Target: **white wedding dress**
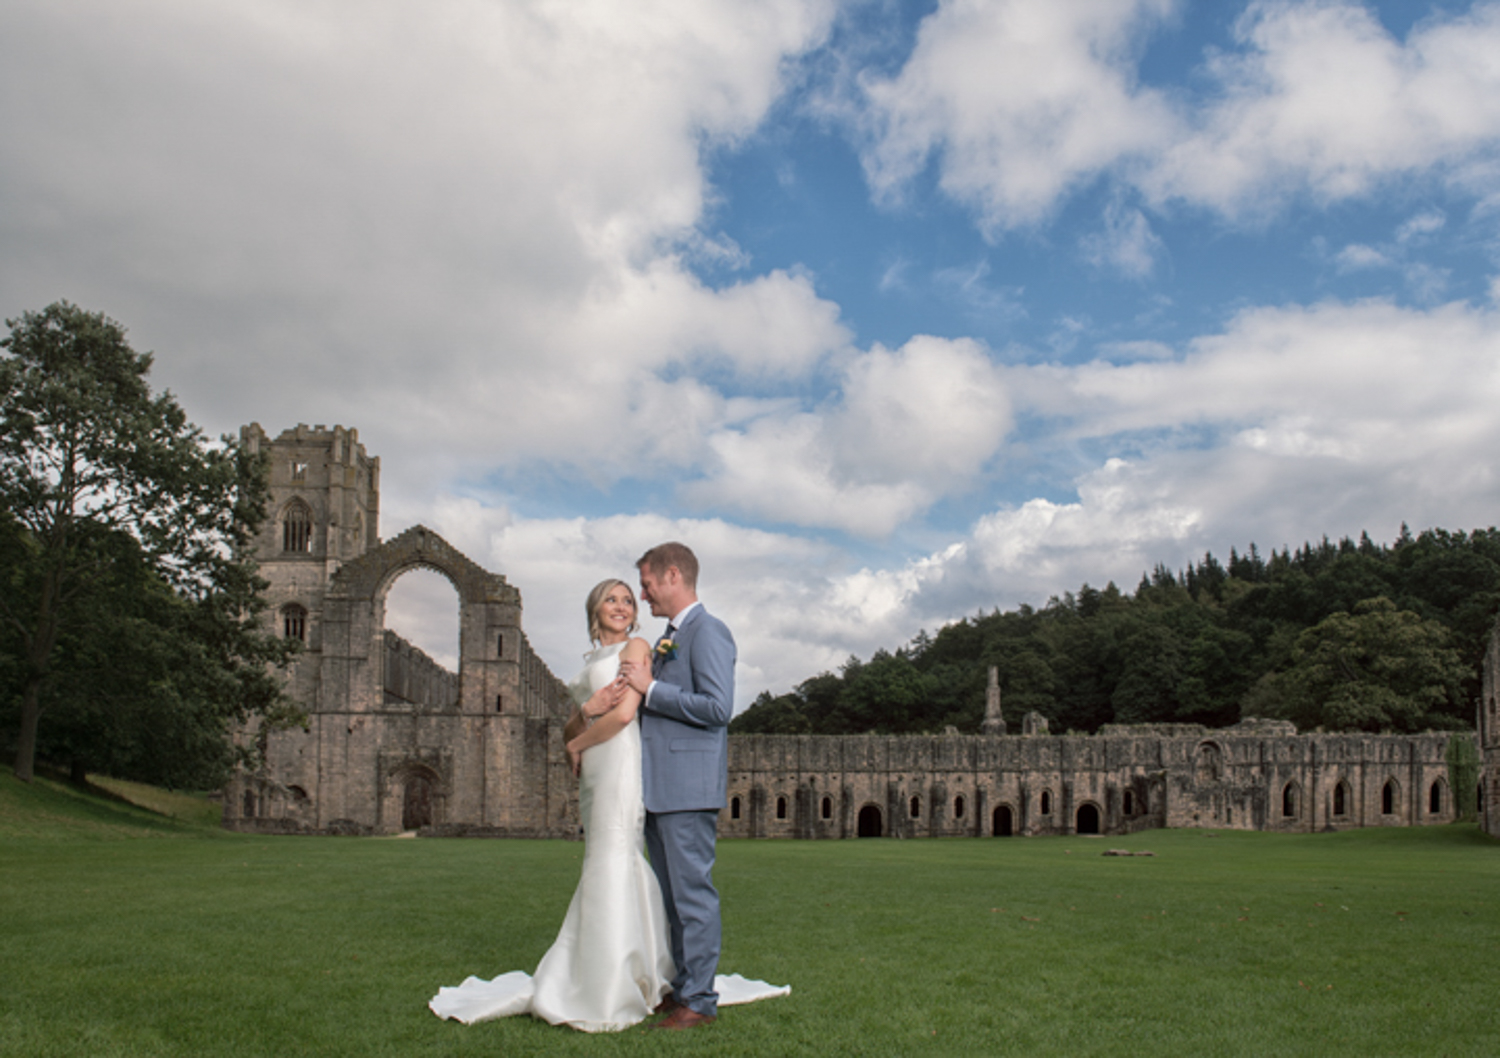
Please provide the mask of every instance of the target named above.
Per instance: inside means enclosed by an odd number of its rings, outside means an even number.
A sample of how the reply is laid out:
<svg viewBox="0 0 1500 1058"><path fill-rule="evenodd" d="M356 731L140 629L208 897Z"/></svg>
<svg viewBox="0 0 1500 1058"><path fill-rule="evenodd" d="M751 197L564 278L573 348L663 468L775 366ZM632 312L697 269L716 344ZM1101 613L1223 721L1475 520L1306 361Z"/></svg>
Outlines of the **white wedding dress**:
<svg viewBox="0 0 1500 1058"><path fill-rule="evenodd" d="M632 723L611 739L584 751L579 799L585 842L581 876L557 939L538 965L534 978L518 970L487 981L471 976L458 987L443 987L428 1005L436 1015L468 1023L525 1013L587 1032L620 1031L645 1019L669 992L674 969L669 940L668 921L657 880L644 855L641 745L638 724ZM568 688L579 705L616 676L623 643L601 647L587 656L584 670ZM791 989L733 976L716 978L721 1005L788 994Z"/></svg>

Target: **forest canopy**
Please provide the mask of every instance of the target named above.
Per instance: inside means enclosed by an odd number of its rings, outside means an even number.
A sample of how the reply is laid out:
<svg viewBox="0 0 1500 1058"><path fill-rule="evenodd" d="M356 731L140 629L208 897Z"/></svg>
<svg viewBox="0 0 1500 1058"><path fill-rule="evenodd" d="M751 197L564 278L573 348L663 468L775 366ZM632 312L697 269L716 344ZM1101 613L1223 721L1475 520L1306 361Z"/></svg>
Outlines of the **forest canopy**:
<svg viewBox="0 0 1500 1058"><path fill-rule="evenodd" d="M730 727L736 733L824 734L978 732L984 717L988 668L998 670L1003 715L1012 733L1030 710L1047 717L1051 731L1096 732L1103 724L1180 722L1223 727L1250 716L1290 719L1302 730L1397 732L1470 728L1480 689L1482 656L1500 604L1500 530L1426 530L1413 537L1404 525L1392 545L1376 545L1367 534L1262 555L1254 544L1224 563L1211 555L1176 573L1159 564L1130 594L1110 583L1101 590L1085 585L1042 606L975 614L864 661L851 657L837 673L822 672L783 695L764 693Z"/></svg>

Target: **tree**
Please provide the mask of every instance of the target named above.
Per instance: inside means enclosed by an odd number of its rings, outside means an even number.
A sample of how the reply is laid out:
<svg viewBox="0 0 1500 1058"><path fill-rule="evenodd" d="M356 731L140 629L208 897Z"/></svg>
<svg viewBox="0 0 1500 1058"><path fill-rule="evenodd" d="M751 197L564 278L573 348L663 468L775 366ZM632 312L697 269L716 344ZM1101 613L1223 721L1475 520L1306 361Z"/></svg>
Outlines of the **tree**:
<svg viewBox="0 0 1500 1058"><path fill-rule="evenodd" d="M289 656L290 646L261 628L261 588L247 546L266 504L264 467L229 440L211 446L169 393L153 395L146 381L153 357L132 351L120 324L62 301L12 321L0 366L0 506L8 515L0 530L4 567L0 614L13 647L19 688L15 773L26 782L32 778L42 715L54 707L71 717L76 752L90 730L106 739L122 711L109 707L128 693L161 706L177 702L176 717L197 710L223 745L231 722L257 713L284 720L290 710L272 670Z"/></svg>
<svg viewBox="0 0 1500 1058"><path fill-rule="evenodd" d="M1247 696L1247 711L1290 719L1301 729L1380 732L1462 728L1463 701L1460 686L1467 671L1443 624L1397 608L1389 599L1378 597L1359 602L1351 613L1335 613L1299 635L1292 653L1292 665L1286 672L1268 678Z"/></svg>

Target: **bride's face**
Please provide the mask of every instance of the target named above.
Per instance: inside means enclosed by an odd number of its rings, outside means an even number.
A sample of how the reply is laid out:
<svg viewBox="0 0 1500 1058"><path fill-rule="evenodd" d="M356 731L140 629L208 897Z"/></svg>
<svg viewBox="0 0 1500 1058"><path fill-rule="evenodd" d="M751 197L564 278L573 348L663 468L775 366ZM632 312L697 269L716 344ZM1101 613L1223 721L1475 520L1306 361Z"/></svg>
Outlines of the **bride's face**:
<svg viewBox="0 0 1500 1058"><path fill-rule="evenodd" d="M606 593L599 605L597 613L602 643L615 643L627 638L636 617L636 602L629 588L622 584L617 584Z"/></svg>

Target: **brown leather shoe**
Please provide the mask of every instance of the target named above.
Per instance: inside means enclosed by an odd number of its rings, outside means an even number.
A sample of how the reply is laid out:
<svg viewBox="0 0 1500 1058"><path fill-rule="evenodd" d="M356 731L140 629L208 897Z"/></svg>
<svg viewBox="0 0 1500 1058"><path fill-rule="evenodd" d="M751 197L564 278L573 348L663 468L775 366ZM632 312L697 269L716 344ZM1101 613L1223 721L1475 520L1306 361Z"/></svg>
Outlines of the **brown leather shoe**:
<svg viewBox="0 0 1500 1058"><path fill-rule="evenodd" d="M717 1016L700 1014L687 1007L680 1005L667 1016L653 1025L652 1029L681 1030L694 1028L713 1023Z"/></svg>
<svg viewBox="0 0 1500 1058"><path fill-rule="evenodd" d="M682 1007L682 1004L678 1001L669 993L653 1010L653 1015L658 1015L669 1014Z"/></svg>

